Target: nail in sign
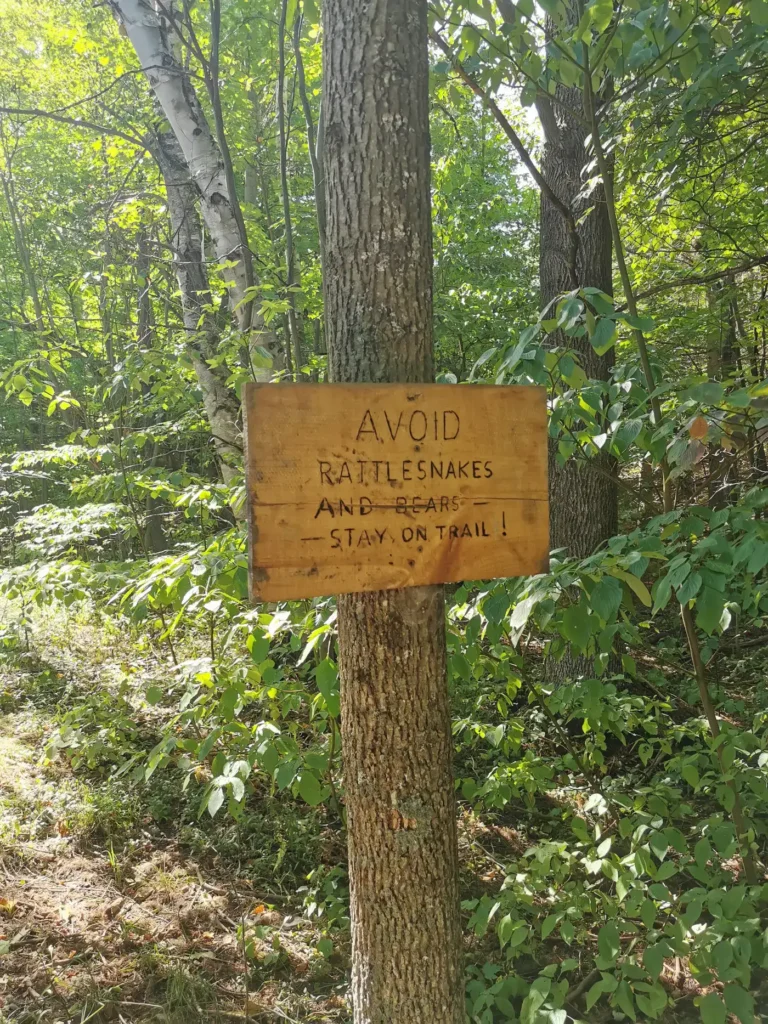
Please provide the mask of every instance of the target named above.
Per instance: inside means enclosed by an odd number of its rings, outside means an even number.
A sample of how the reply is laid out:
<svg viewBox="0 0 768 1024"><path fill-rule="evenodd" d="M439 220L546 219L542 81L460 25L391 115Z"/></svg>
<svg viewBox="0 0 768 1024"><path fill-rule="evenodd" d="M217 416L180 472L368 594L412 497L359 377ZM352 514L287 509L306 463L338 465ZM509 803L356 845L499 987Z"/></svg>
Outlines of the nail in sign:
<svg viewBox="0 0 768 1024"><path fill-rule="evenodd" d="M249 510L252 600L271 601L457 581L525 575L548 570L547 420L545 390L533 387L375 384L247 384L245 391L246 472Z"/></svg>

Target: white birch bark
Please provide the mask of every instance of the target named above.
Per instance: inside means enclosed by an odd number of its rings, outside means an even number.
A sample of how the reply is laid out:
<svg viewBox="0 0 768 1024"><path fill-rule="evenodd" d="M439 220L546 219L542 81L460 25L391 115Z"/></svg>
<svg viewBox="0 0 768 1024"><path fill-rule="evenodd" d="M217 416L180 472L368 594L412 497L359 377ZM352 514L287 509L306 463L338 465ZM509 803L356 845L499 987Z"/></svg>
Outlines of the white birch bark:
<svg viewBox="0 0 768 1024"><path fill-rule="evenodd" d="M168 133L158 137L152 149L164 178L171 230L171 245L176 275L181 296L183 320L186 332L187 347L203 397L203 402L224 482L229 483L242 467L241 433L238 424L239 404L221 371L211 367L210 362L218 347L218 334L209 311L211 300L202 249L200 223L196 207L197 193L175 137ZM242 513L234 510L237 517L242 519Z"/></svg>
<svg viewBox="0 0 768 1024"><path fill-rule="evenodd" d="M241 239L230 196L222 156L188 74L175 57L166 27L150 0L109 0L124 27L156 98L177 140L192 179L199 190L203 219L219 260L231 262L231 297L240 330L257 332L257 342L271 353L274 366L280 349L277 340L258 314L248 315L249 305L243 303L248 282L242 251L245 240ZM270 370L256 376L269 380Z"/></svg>

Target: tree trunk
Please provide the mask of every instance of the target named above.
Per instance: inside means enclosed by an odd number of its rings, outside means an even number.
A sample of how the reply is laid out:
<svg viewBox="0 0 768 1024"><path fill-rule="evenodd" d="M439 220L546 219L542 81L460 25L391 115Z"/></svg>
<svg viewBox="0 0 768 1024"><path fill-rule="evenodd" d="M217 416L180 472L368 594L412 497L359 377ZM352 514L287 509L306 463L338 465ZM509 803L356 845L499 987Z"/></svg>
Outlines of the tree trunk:
<svg viewBox="0 0 768 1024"><path fill-rule="evenodd" d="M459 909L456 825L451 764L452 745L445 673L445 626L442 588L431 587L341 596L338 601L342 712L352 909L352 999L355 1024L457 1024L465 1019ZM324 5L324 110L327 116L325 168L327 217L325 303L330 370L333 381L417 382L433 380L430 182L426 0L390 0L386 4L328 0Z"/></svg>
<svg viewBox="0 0 768 1024"><path fill-rule="evenodd" d="M232 305L241 330L258 332L260 344L276 359L279 349L274 334L251 308L247 291L250 285L249 259L245 252L247 243L238 224L237 197L231 194L222 153L213 135L188 73L176 59L164 19L160 18L148 0L109 0L123 25L161 108L178 142L190 175L199 190L203 218L218 259L234 263L229 272L231 276ZM270 373L260 375L267 379Z"/></svg>
<svg viewBox="0 0 768 1024"><path fill-rule="evenodd" d="M312 172L321 266L321 272L325 261L325 235L326 225L325 202L325 190L323 178L322 125L322 109L316 133L306 82L301 46L301 31L302 19L297 16L294 28L294 49L296 68L297 83L306 125L308 153Z"/></svg>
<svg viewBox="0 0 768 1024"><path fill-rule="evenodd" d="M579 198L585 179L587 129L581 124L582 96L580 90L558 86L555 104L543 98L538 105L545 140L541 171L552 191L573 211L578 233L575 266L571 265L574 248L565 219L543 192L541 197L540 230L540 299L542 309L558 295L573 288L591 286L612 294L612 249L610 229L602 186L597 187L587 198ZM601 453L588 461L571 457L563 466L557 462L557 444L550 444L549 474L550 482L550 533L552 548L565 548L570 556L585 557L618 531L618 493L615 481L616 465L613 457ZM587 339L567 338L559 332L551 337L554 345L570 347L576 354L589 379L608 380L614 361L613 350L600 357ZM594 210L579 224L581 216L592 205Z"/></svg>
<svg viewBox="0 0 768 1024"><path fill-rule="evenodd" d="M203 397L203 403L212 434L222 478L226 484L241 470L242 458L241 434L238 426L239 402L226 383L226 370L211 367L208 362L215 356L218 345L218 334L209 309L211 301L202 245L202 232L196 204L198 196L175 137L170 133L157 137L153 152L163 175L166 191L171 229L171 248L181 296L183 319L187 337L187 347Z"/></svg>
<svg viewBox="0 0 768 1024"><path fill-rule="evenodd" d="M137 338L139 351L154 347L156 333L150 294L150 240L145 229L141 229L137 238L138 254L136 267L137 283ZM150 494L145 497L144 542L145 550L158 553L168 549L162 523L162 501ZM150 448L150 455L146 463L148 467L154 466L157 456L158 443L153 439ZM147 403L151 403L151 386L143 380L141 387L144 399ZM157 420L157 414L143 422L144 426L150 425Z"/></svg>
<svg viewBox="0 0 768 1024"><path fill-rule="evenodd" d="M278 59L277 112L281 194L283 210L284 234L286 269L286 286L288 302L287 325L289 330L294 380L300 380L303 361L303 326L296 302L296 289L299 277L297 270L290 199L288 164L288 128L286 121L285 83L286 79L286 53L285 46L287 27L288 0L282 0L278 25Z"/></svg>
<svg viewBox="0 0 768 1024"><path fill-rule="evenodd" d="M717 282L707 288L707 299L710 321L707 340L707 373L711 380L728 382L736 367L736 322L733 309L734 283L727 280L723 282ZM731 492L738 481L738 462L735 450L722 447L718 442L708 445L708 476L707 480L709 504L714 508L723 508L731 503Z"/></svg>

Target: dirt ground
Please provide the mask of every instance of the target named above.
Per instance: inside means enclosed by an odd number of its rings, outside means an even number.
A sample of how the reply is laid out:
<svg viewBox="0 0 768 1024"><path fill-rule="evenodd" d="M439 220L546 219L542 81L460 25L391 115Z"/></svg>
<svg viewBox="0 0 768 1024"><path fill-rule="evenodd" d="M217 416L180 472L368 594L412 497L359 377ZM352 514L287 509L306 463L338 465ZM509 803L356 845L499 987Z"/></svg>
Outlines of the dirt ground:
<svg viewBox="0 0 768 1024"><path fill-rule="evenodd" d="M340 973L317 951L312 926L303 917L270 904L242 878L221 877L183 854L175 838L145 830L121 852L88 837L98 831L98 809L89 804L88 790L60 766L44 768L40 763L44 723L22 714L8 714L0 719L0 1020L38 1024L96 1021L157 1021L170 1022L234 1020L346 1021L345 1003L339 992ZM249 961L244 961L243 933Z"/></svg>

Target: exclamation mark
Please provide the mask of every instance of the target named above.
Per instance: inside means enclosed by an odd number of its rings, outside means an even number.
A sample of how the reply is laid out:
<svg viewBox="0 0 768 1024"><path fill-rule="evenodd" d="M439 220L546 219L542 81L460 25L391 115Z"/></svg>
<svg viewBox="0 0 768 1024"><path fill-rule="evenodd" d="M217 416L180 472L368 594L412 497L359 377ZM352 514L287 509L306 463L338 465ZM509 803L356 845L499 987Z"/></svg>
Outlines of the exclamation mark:
<svg viewBox="0 0 768 1024"><path fill-rule="evenodd" d="M505 512L502 512L502 527L503 525L502 534L504 536L506 536L506 523Z"/></svg>

